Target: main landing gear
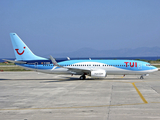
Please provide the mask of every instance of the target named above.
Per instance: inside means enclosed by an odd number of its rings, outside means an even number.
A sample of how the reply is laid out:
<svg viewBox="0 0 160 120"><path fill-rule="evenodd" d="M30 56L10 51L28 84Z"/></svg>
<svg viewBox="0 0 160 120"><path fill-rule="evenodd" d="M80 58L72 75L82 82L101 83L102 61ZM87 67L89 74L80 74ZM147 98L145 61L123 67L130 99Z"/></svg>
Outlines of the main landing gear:
<svg viewBox="0 0 160 120"><path fill-rule="evenodd" d="M85 80L86 78L85 74L82 75L82 77L81 75L79 79L81 80Z"/></svg>
<svg viewBox="0 0 160 120"><path fill-rule="evenodd" d="M142 76L141 74L140 79L144 79L143 74Z"/></svg>

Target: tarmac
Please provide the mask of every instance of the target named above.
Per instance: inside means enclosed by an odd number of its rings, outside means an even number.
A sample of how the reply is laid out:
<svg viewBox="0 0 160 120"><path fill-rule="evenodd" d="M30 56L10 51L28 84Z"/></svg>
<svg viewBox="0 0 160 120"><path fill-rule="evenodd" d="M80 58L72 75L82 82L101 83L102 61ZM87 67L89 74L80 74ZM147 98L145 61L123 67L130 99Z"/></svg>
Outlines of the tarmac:
<svg viewBox="0 0 160 120"><path fill-rule="evenodd" d="M123 77L124 76L116 75L118 76L111 75L104 79L94 79L89 77L85 80L79 80L79 76L60 75L48 74L44 74L30 71L28 72L0 72L0 120L160 120L160 71L154 73L142 80L139 79L140 76L136 76L132 75Z"/></svg>

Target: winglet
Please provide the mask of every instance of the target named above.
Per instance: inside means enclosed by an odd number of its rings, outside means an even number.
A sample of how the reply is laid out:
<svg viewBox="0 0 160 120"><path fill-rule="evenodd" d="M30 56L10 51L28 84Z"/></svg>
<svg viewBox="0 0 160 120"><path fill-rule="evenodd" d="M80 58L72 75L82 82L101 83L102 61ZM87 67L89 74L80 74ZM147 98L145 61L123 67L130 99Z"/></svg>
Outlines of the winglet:
<svg viewBox="0 0 160 120"><path fill-rule="evenodd" d="M50 55L50 58L52 62L55 66L61 67L63 67L59 65L54 58Z"/></svg>
<svg viewBox="0 0 160 120"><path fill-rule="evenodd" d="M71 60L69 59L71 58L67 57L68 60Z"/></svg>

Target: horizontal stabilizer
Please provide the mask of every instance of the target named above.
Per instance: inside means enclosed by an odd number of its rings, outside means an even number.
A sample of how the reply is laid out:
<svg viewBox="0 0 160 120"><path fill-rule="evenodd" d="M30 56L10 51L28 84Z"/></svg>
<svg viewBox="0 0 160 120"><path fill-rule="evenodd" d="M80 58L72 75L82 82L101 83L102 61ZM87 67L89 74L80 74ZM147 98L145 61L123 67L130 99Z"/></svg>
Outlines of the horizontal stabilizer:
<svg viewBox="0 0 160 120"><path fill-rule="evenodd" d="M17 61L4 59L3 60L8 62L15 63L24 64L28 62L21 61Z"/></svg>

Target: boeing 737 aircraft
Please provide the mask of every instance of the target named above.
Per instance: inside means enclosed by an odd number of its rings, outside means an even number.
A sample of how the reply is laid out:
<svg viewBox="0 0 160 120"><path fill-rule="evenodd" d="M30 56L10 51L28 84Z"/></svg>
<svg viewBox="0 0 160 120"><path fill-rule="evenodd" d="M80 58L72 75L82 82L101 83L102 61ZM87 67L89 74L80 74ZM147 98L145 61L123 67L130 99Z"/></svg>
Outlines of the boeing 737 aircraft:
<svg viewBox="0 0 160 120"><path fill-rule="evenodd" d="M146 62L134 60L86 60L69 60L58 62L51 56L50 55L50 59L45 58L35 55L19 37L16 33L10 33L10 35L13 47L15 53L16 59L15 61L10 60L6 60L6 61L13 62L17 65L28 69L37 71L45 73L56 74L65 74L76 75L80 75L80 79L86 79L86 75L93 77L102 78L108 77L106 76L108 75L140 75L140 79L143 79L143 76L145 76L152 72L158 71L159 70L155 67Z"/></svg>

